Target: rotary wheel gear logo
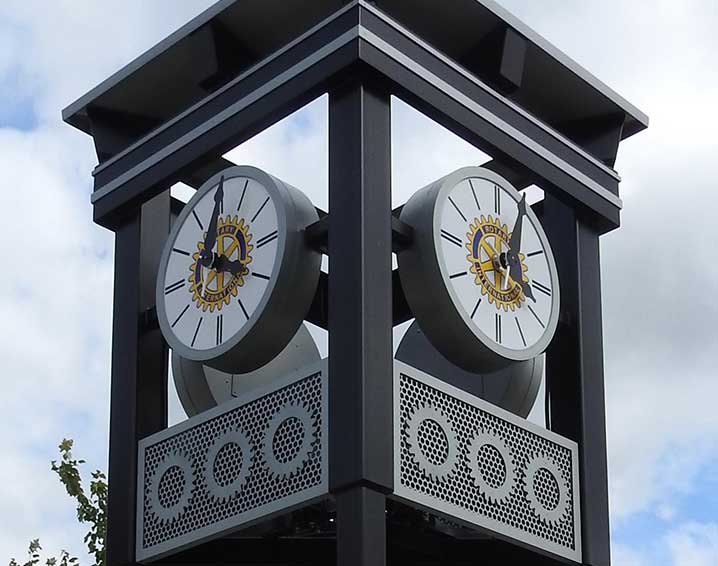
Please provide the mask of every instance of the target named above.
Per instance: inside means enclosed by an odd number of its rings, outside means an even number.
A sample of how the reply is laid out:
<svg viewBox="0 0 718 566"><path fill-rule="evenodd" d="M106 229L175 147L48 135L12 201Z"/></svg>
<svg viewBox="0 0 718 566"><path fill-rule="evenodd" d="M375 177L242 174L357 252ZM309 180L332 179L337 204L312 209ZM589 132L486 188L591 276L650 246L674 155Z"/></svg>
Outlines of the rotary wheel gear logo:
<svg viewBox="0 0 718 566"><path fill-rule="evenodd" d="M190 267L191 274L188 279L193 302L204 311L222 310L223 305L229 305L232 297L237 297L238 289L245 284L245 278L249 272L248 267L252 260L251 252L254 246L250 243L253 237L249 232L249 226L245 223L244 219L237 216L228 216L224 218L218 218L216 243L218 256L222 256L231 261L240 261L242 268L239 272L232 274L217 269L207 268L199 261L201 252L204 248L204 242L197 242L197 250L192 255L193 262Z"/></svg>
<svg viewBox="0 0 718 566"><path fill-rule="evenodd" d="M542 454L533 458L529 463L525 472L525 492L531 508L536 515L546 523L555 526L565 518L568 512L569 496L569 488L559 468L553 460Z"/></svg>
<svg viewBox="0 0 718 566"><path fill-rule="evenodd" d="M218 437L207 452L204 473L204 478L209 492L215 499L226 502L240 493L248 479L253 462L253 452L247 436L241 430L231 430Z"/></svg>
<svg viewBox="0 0 718 566"><path fill-rule="evenodd" d="M494 432L480 432L469 442L468 453L469 467L474 484L489 502L500 504L509 498L514 488L516 480L515 466L512 453L505 441Z"/></svg>
<svg viewBox="0 0 718 566"><path fill-rule="evenodd" d="M458 441L449 421L442 411L428 405L416 410L408 421L408 439L409 451L414 461L419 467L424 475L432 480L443 482L453 473L458 461Z"/></svg>
<svg viewBox="0 0 718 566"><path fill-rule="evenodd" d="M289 404L280 409L272 418L265 433L263 445L264 456L271 475L278 479L285 479L299 472L309 459L311 455L316 437L316 425L308 409L301 404Z"/></svg>
<svg viewBox="0 0 718 566"><path fill-rule="evenodd" d="M508 267L506 256L509 250L510 234L507 227L498 217L494 219L490 214L488 217L482 216L470 224L470 230L467 234L468 242L465 246L470 253L466 256L471 266L470 272L475 276L474 281L476 285L481 287L482 295L487 296L489 303L495 305L498 310L513 311L526 300L521 284L511 279L508 274ZM519 254L524 282L529 280L524 274L529 268L522 262L525 258L524 254Z"/></svg>
<svg viewBox="0 0 718 566"><path fill-rule="evenodd" d="M149 511L163 524L173 522L182 515L189 504L193 489L193 475L190 460L183 454L176 451L167 455L158 466L150 481L149 492Z"/></svg>

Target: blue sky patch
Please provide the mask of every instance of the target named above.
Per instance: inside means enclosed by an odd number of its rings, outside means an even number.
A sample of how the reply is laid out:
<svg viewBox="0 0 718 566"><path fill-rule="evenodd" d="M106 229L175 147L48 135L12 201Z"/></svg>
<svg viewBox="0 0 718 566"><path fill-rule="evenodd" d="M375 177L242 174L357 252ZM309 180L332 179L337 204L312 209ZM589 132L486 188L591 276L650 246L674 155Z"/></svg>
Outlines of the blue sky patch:
<svg viewBox="0 0 718 566"><path fill-rule="evenodd" d="M0 78L0 128L12 128L23 131L29 131L35 128L38 122L33 99L27 88L23 88L22 78L16 68Z"/></svg>

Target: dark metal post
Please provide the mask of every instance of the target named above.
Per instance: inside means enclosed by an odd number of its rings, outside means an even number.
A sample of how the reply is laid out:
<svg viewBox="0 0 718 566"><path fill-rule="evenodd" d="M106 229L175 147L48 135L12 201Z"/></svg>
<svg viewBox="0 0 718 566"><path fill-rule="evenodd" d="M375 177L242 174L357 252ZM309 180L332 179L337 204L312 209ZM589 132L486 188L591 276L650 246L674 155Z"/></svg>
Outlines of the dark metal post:
<svg viewBox="0 0 718 566"><path fill-rule="evenodd" d="M165 191L143 205L116 230L110 425L108 515L106 559L107 566L124 566L135 562L135 526L137 455L137 440L167 427L167 348L158 328L145 324L147 317L143 316L154 304L154 291L160 254L169 230L170 214L170 191Z"/></svg>
<svg viewBox="0 0 718 566"><path fill-rule="evenodd" d="M543 223L556 258L561 288L561 314L558 328L551 346L547 352L547 386L550 393L550 409L551 428L558 433L574 440L579 444L583 556L584 564L595 566L609 566L610 556L604 382L600 274L599 233L577 215L576 209L547 193L545 197Z"/></svg>
<svg viewBox="0 0 718 566"><path fill-rule="evenodd" d="M393 487L392 391L391 179L390 100L389 92L372 78L363 78L337 88L329 93L329 193L330 215L329 238L330 262L329 280L330 412L330 487L337 499L337 564L341 566L380 566L386 563L385 496Z"/></svg>

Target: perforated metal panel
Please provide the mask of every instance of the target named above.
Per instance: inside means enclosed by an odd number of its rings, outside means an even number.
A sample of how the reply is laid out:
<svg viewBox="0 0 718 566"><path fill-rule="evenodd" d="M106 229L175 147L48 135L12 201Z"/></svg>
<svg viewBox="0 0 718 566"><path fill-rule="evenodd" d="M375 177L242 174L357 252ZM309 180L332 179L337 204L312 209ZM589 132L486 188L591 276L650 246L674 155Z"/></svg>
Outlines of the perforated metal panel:
<svg viewBox="0 0 718 566"><path fill-rule="evenodd" d="M570 441L400 362L395 362L395 497L414 505L446 516L495 535L567 559L581 562L581 548L577 445Z"/></svg>
<svg viewBox="0 0 718 566"><path fill-rule="evenodd" d="M327 374L325 361L273 383L268 389L257 391L215 408L141 441L139 445L138 468L137 561L145 561L161 557L226 533L248 524L311 502L327 493Z"/></svg>

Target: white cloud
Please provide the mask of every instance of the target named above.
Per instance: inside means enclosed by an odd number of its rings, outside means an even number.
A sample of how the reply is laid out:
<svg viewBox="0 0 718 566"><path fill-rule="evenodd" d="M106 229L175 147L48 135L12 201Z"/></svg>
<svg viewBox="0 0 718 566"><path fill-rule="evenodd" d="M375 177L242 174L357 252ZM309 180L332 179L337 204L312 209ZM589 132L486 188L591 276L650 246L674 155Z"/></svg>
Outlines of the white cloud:
<svg viewBox="0 0 718 566"><path fill-rule="evenodd" d="M56 445L65 435L76 439L76 454L87 459L86 479L93 468L106 468L112 281L112 236L93 224L89 197L92 168L96 162L90 139L60 122L61 108L201 9L201 2L126 2L113 5L94 2L23 2L12 0L0 3L0 103L11 106L22 98L31 97L39 125L28 133L0 127L0 208L4 214L0 229L0 241L5 242L3 275L0 279L0 316L3 321L0 348L0 411L5 425L0 433L5 465L0 470L0 497L5 517L0 534L0 556L23 558L29 540L40 536L44 547L50 554L64 548L83 557L85 527L77 524L74 505L50 469L50 460L58 456Z"/></svg>
<svg viewBox="0 0 718 566"><path fill-rule="evenodd" d="M674 566L715 566L718 562L718 523L703 524L699 523L688 523L676 529L668 534L667 540Z"/></svg>
<svg viewBox="0 0 718 566"><path fill-rule="evenodd" d="M627 546L620 544L613 544L612 549L612 566L647 566L649 563L641 553Z"/></svg>

